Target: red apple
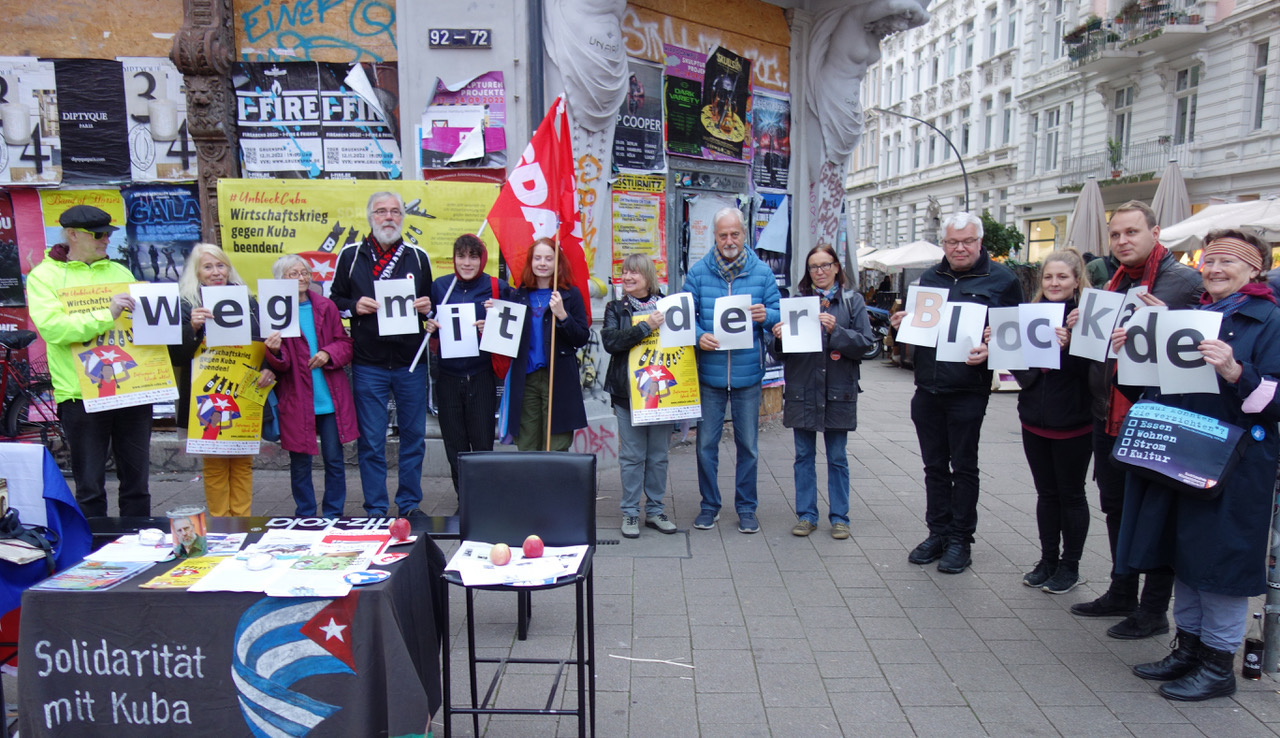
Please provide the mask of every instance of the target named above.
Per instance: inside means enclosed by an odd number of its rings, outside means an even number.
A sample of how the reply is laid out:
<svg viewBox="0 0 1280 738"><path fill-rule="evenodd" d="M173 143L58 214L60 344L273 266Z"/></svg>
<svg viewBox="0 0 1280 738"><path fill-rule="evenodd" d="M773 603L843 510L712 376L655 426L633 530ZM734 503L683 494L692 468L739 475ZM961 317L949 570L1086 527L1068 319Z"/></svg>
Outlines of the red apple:
<svg viewBox="0 0 1280 738"><path fill-rule="evenodd" d="M525 558L538 558L542 556L544 552L544 544L538 535L530 535L525 540L522 547L523 554Z"/></svg>
<svg viewBox="0 0 1280 738"><path fill-rule="evenodd" d="M512 555L510 547L504 543L497 543L491 549L489 556L491 563L497 566L503 566L509 563Z"/></svg>
<svg viewBox="0 0 1280 738"><path fill-rule="evenodd" d="M397 518L390 524L389 532L392 540L398 541L402 541L407 539L411 533L411 525L408 519L402 518Z"/></svg>

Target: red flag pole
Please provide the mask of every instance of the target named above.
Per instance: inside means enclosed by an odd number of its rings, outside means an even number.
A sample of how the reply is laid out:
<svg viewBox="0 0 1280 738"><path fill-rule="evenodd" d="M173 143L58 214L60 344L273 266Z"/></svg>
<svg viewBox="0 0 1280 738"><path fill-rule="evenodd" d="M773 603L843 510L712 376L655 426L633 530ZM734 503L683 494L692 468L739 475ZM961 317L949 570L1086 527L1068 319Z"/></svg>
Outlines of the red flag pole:
<svg viewBox="0 0 1280 738"><path fill-rule="evenodd" d="M551 434L551 428L554 388L556 329L556 318L553 311L552 318L550 345L548 360L548 394L546 418L545 450L550 452ZM559 237L555 241L554 251L553 274L551 288L554 295L558 290L558 270L560 251Z"/></svg>

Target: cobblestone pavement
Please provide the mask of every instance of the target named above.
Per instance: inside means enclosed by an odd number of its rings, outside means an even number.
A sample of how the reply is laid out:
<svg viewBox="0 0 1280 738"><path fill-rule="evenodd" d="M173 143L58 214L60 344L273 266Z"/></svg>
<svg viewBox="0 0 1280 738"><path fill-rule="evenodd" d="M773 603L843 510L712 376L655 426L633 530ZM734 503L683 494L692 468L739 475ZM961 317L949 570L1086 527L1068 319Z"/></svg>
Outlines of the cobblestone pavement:
<svg viewBox="0 0 1280 738"><path fill-rule="evenodd" d="M1105 526L1090 482L1091 530L1081 570L1088 583L1061 597L1022 586L1020 577L1038 561L1033 488L1021 446L1013 393L993 395L983 432L978 532L971 569L957 576L907 563L906 553L926 535L921 461L909 411L911 374L876 361L864 365L858 431L850 435L852 539L833 541L826 520L826 476L819 471L821 528L808 538L793 537L792 433L775 422L762 427L759 476L760 534L740 535L731 502L714 531L690 529L699 507L694 449L687 441L671 448L668 508L681 530L673 536L645 528L635 541L618 535L620 484L616 470L600 473L598 519L602 543L596 561L598 734L602 736L1044 736L1261 736L1280 731L1280 703L1273 674L1258 682L1241 681L1237 696L1190 705L1167 702L1128 668L1167 654L1168 637L1126 643L1104 635L1116 619L1076 619L1067 608L1105 591L1109 568ZM529 640L515 641L513 596L488 592L477 597L477 636L487 654L567 654L571 644L572 588L536 595ZM576 719L492 718L480 725L487 736L577 735ZM524 670L506 675L496 695L499 706L545 701L552 674ZM259 471L255 476L254 514L292 514L287 471ZM153 510L202 499L200 480L189 472L153 476ZM467 695L463 598L452 598L455 696ZM457 504L447 476L424 478L424 509L431 514L452 514ZM732 439L726 432L722 448L721 487L732 499ZM350 466L348 514L360 514L358 473ZM566 677L558 702L574 704L573 678ZM457 734L470 735L470 719L455 719Z"/></svg>

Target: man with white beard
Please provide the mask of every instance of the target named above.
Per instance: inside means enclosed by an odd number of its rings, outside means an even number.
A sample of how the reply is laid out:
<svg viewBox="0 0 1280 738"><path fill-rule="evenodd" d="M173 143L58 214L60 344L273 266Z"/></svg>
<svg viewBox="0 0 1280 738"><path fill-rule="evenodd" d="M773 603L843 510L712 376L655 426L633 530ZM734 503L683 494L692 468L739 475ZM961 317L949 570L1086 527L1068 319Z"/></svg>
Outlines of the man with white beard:
<svg viewBox="0 0 1280 738"><path fill-rule="evenodd" d="M354 342L353 385L359 430L358 457L365 512L371 516L385 516L388 510L386 447L389 397L395 397L399 430L398 486L394 497L399 517L420 515L422 466L425 453L425 423L427 408L426 361L409 371L424 334L424 317L430 310L431 269L429 257L422 250L404 242L401 234L405 208L400 194L380 191L370 197L366 208L371 234L359 243L343 249L338 258L330 296L337 307L350 317L350 331ZM416 298L412 304L419 317L419 330L413 334L380 336L374 283L380 280L413 278Z"/></svg>

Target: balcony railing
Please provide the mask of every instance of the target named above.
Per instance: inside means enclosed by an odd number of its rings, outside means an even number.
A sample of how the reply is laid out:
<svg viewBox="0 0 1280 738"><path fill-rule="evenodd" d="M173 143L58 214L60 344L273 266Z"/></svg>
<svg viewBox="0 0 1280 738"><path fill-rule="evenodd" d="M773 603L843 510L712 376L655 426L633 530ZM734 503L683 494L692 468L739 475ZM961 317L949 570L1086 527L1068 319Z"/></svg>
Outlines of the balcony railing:
<svg viewBox="0 0 1280 738"><path fill-rule="evenodd" d="M1068 55L1076 68L1098 60L1108 51L1118 51L1134 47L1161 36L1169 27L1188 26L1199 26L1204 22L1197 7L1173 10L1163 3L1150 3L1145 7L1124 12L1113 20L1102 22L1101 27L1091 28L1083 26L1064 36L1064 40L1069 46Z"/></svg>
<svg viewBox="0 0 1280 738"><path fill-rule="evenodd" d="M1083 184L1088 177L1093 176L1101 182L1116 178L1156 173L1162 170L1171 158L1179 158L1182 147L1173 145L1171 137L1163 136L1158 138L1132 143L1124 149L1118 166L1113 166L1106 147L1102 146L1079 155L1065 158L1061 172L1061 184L1068 187Z"/></svg>

